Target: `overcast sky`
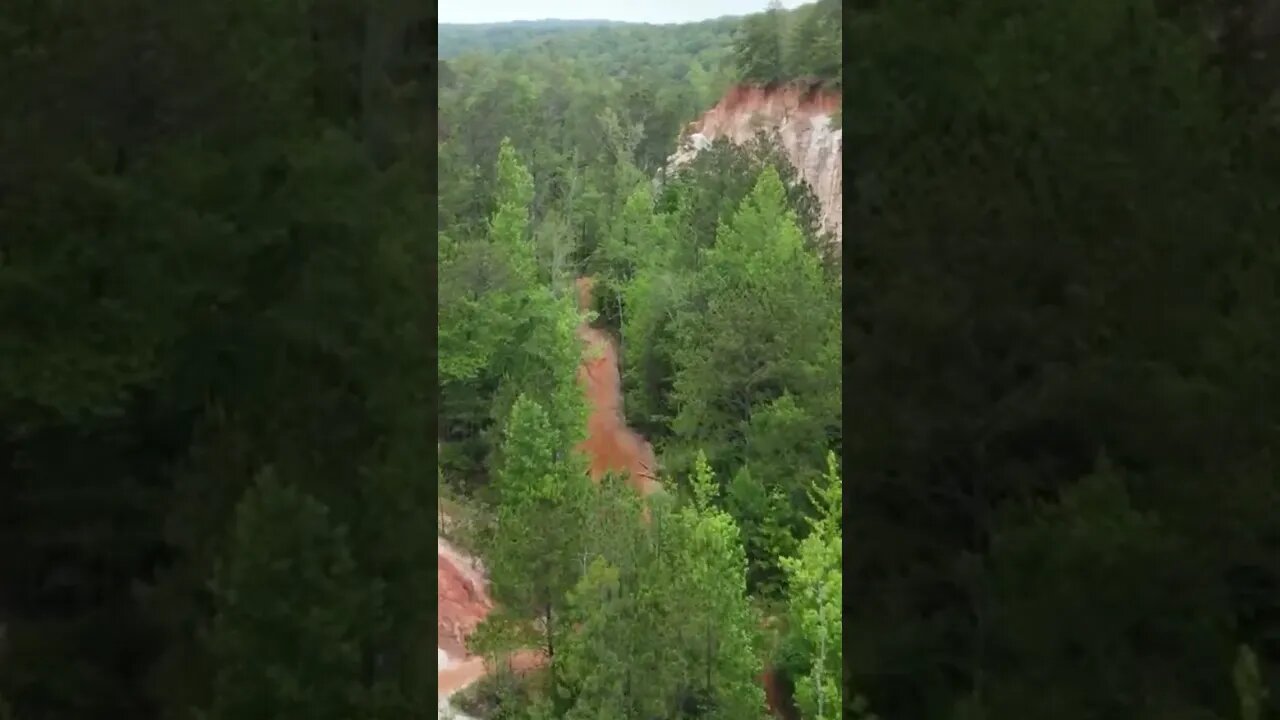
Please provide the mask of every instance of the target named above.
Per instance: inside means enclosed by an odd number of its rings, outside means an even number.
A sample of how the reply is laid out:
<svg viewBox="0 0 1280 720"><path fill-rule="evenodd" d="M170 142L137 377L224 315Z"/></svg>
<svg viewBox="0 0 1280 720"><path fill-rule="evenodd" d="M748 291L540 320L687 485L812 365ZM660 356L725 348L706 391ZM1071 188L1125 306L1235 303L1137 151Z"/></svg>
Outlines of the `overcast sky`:
<svg viewBox="0 0 1280 720"><path fill-rule="evenodd" d="M657 23L672 23L697 21L728 15L743 15L764 10L768 0L438 0L439 23L485 23L521 20L558 19L597 19ZM783 0L782 5L787 8L793 8L814 0Z"/></svg>

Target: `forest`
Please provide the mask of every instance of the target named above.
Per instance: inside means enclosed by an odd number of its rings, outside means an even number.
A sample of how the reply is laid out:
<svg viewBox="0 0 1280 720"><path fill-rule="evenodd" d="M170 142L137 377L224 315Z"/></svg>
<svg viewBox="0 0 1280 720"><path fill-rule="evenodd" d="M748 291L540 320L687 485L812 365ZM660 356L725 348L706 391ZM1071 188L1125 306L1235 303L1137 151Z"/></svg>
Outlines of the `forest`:
<svg viewBox="0 0 1280 720"><path fill-rule="evenodd" d="M6 720L423 718L432 696L430 535L422 527L432 514L435 410L434 150L431 146L435 63L427 8L328 0L276 4L254 0L186 0L177 3L73 0L0 4L0 378L0 716Z"/></svg>
<svg viewBox="0 0 1280 720"><path fill-rule="evenodd" d="M467 650L496 668L454 698L454 707L484 718L765 718L765 674L791 688L803 718L840 718L844 706L841 650L840 271L817 219L817 200L767 134L741 147L719 140L682 167L667 167L684 129L735 84L750 83L760 44L778 49L769 82L799 81L839 67L840 4L826 3L686 25L573 28L548 36L522 26L468 29L472 51L442 59L439 104L439 266L440 487L443 537L482 558L496 606L467 640ZM615 342L625 423L652 444L657 466L643 479L593 471L600 434L579 382L585 324ZM830 54L824 71L807 67L817 26ZM537 670L517 669L516 652L535 650ZM442 38L467 33L441 26Z"/></svg>
<svg viewBox="0 0 1280 720"><path fill-rule="evenodd" d="M1126 0L1026 3L1002 0L947 3L945 12L919 1L866 2L846 17L844 87L858 98L843 120L852 172L846 203L844 331L845 659L853 686L883 718L1216 719L1276 717L1280 662L1280 403L1280 287L1280 81L1275 3L1149 2Z"/></svg>
<svg viewBox="0 0 1280 720"><path fill-rule="evenodd" d="M430 534L482 559L495 605L466 643L491 671L455 696L454 707L487 720L855 718L893 720L1267 720L1280 714L1280 64L1280 7L1272 0L858 0L673 26L561 23L440 29L433 47L428 8L382 1L71 0L0 4L0 647L2 720L226 720L424 718L432 715ZM677 168L667 163L686 127L735 86L794 83L848 90L846 236L836 253L818 220L817 199L767 132L740 146L720 139ZM580 380L615 353L624 422L653 447L652 478L595 473L582 452L595 413Z"/></svg>
<svg viewBox="0 0 1280 720"><path fill-rule="evenodd" d="M673 175L660 172L676 130L732 83L782 83L815 74L799 57L795 15L763 12L687 58L669 50L649 66L618 69L597 54L629 55L620 28L596 29L446 63L459 80L441 93L441 163L458 161L470 189L441 200L442 491L479 504L543 549L476 530L504 614L482 624L475 651L498 655L514 647L542 647L553 659L539 678L491 677L487 700L499 716L616 717L747 717L761 706L751 678L770 668L793 690L799 717L870 714L886 718L1175 718L1215 720L1274 717L1280 658L1280 479L1276 462L1280 157L1275 7L1261 1L1234 12L1202 2L930 3L891 0L861 3L843 18L844 65L829 79L850 92L846 246L839 271L794 251L818 245L804 193L768 146L711 148ZM654 443L664 492L650 496L650 523L623 523L613 485L586 492L579 469L546 471L510 458L534 456L521 428L574 445L571 377L522 354L539 343L477 343L514 317L500 302L549 318L501 337L530 337L559 322L563 357L574 355L572 280L584 272L596 279L593 322L618 338L627 422ZM821 576L837 569L845 588L836 622ZM521 259L495 257L515 228L533 240ZM716 526L721 557L697 541L670 547L671 535L696 537ZM708 71L718 81L696 101L673 102ZM573 73L575 50L612 74ZM538 475L549 480L538 498L519 491ZM487 213L447 210L487 196ZM529 208L513 227L505 197ZM542 447L548 467L571 461ZM843 647L821 646L839 626ZM676 568L700 579L687 591Z"/></svg>

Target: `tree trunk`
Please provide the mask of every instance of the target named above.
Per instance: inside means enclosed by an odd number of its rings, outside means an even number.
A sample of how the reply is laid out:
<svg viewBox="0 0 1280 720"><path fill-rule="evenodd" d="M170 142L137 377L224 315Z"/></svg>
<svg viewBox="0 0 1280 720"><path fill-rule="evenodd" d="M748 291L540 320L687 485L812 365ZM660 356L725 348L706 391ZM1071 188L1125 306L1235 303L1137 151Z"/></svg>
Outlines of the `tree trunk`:
<svg viewBox="0 0 1280 720"><path fill-rule="evenodd" d="M551 603L546 603L544 613L547 652L548 658L548 668L550 679L551 690L553 694L556 692L556 668L554 658L554 639L553 616L552 607Z"/></svg>

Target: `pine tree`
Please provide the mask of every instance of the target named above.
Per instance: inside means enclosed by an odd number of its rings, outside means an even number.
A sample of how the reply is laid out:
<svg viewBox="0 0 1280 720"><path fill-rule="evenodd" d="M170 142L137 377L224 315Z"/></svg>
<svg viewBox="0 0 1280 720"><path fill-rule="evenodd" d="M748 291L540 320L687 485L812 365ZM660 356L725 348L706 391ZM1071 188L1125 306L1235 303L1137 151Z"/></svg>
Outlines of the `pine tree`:
<svg viewBox="0 0 1280 720"><path fill-rule="evenodd" d="M536 248L529 232L529 205L533 195L531 174L516 155L513 145L504 139L499 150L495 207L486 237L454 244L447 253L442 244L442 273L439 333L442 417L449 418L447 433L463 437L482 436L472 461L493 460L516 394L523 392L540 402L557 434L556 443L566 451L582 439L583 398L575 378L581 347L575 332L580 319L572 293L550 289L539 278Z"/></svg>
<svg viewBox="0 0 1280 720"><path fill-rule="evenodd" d="M490 242L500 248L517 278L523 285L532 285L536 280L536 263L534 257L533 247L529 242L529 209L534 193L532 175L520 161L510 140L505 137L501 143L498 154L495 208L490 220L489 233Z"/></svg>
<svg viewBox="0 0 1280 720"><path fill-rule="evenodd" d="M804 247L802 236L787 205L781 179L771 167L764 168L753 190L730 221L720 226L715 246L704 252L704 268L697 274L695 309L679 317L673 356L675 366L674 397L678 412L671 425L686 446L704 447L715 468L736 468L746 457L739 439L746 435L753 414L789 392L812 426L834 434L839 410L831 399L831 389L839 386L838 346L840 310L835 290L826 284L818 258ZM678 466L686 466L688 456L672 458Z"/></svg>
<svg viewBox="0 0 1280 720"><path fill-rule="evenodd" d="M216 668L210 720L265 720L284 717L348 720L371 710L362 679L360 644L372 630L369 619L376 616L379 588L359 578L348 545L346 531L333 525L326 507L298 490L281 484L266 472L246 494L236 509L231 543L212 584L216 608L209 641Z"/></svg>
<svg viewBox="0 0 1280 720"><path fill-rule="evenodd" d="M628 196L608 236L597 249L593 264L596 268L595 287L596 300L606 324L619 330L621 344L625 347L629 341L625 332L628 326L625 305L626 289L642 265L651 265L653 257L660 255L666 248L668 237L664 223L654 214L652 193L646 181L637 185Z"/></svg>
<svg viewBox="0 0 1280 720"><path fill-rule="evenodd" d="M810 654L809 673L795 679L797 704L803 717L815 720L830 720L843 716L842 609L843 605L842 566L842 483L833 452L827 457L828 470L823 482L817 487L813 501L819 512L810 533L800 544L798 555L781 560L788 577L789 610L794 629L804 640Z"/></svg>
<svg viewBox="0 0 1280 720"><path fill-rule="evenodd" d="M491 242L512 267L516 281L511 291L493 295L495 314L505 323L507 332L494 335L499 344L495 352L492 371L502 380L493 405L494 418L500 420L507 418L515 393L524 393L535 399L547 414L555 436L550 438L563 458L583 438L584 400L575 378L581 350L575 331L580 320L574 294L570 292L557 293L538 280L535 250L528 233L528 204L532 197L531 175L519 161L511 144L505 140L499 153L497 207L492 219L490 233Z"/></svg>
<svg viewBox="0 0 1280 720"><path fill-rule="evenodd" d="M515 299L536 282L533 247L527 242L529 203L532 197L532 178L517 157L509 140L504 139L500 147L497 166L496 205L490 217L486 238L469 241L441 241L439 248L442 277L448 284L441 288L440 345L441 376L446 381L464 382L475 381L487 372L502 370L494 367L504 338L513 332L514 319L510 315ZM470 287L453 287L469 280Z"/></svg>
<svg viewBox="0 0 1280 720"><path fill-rule="evenodd" d="M550 660L552 672L557 671L557 642L564 632L560 624L566 596L582 574L583 534L587 521L587 505L592 489L581 462L576 461L575 454L559 443L564 437L555 432L551 418L538 402L521 394L513 404L502 449L503 465L496 481L498 500L496 530L486 557L490 571L494 600L516 619L537 623L541 647Z"/></svg>
<svg viewBox="0 0 1280 720"><path fill-rule="evenodd" d="M671 638L665 612L670 598L654 577L656 559L650 526L643 524L642 503L635 490L620 477L611 474L603 478L591 504L584 558L584 575L571 594L571 622L575 630L565 644L565 678L574 698L568 718L641 717L659 716L668 708L677 677L669 662Z"/></svg>
<svg viewBox="0 0 1280 720"><path fill-rule="evenodd" d="M709 718L762 719L765 701L757 680L760 668L757 620L746 594L745 558L733 520L713 505L718 490L705 459L700 458L693 481L693 503L676 510L665 493L649 498L650 522L640 524L640 503L633 490L619 479L607 479L593 504L584 574L570 595L573 631L564 644L564 687L573 700L567 718L668 717L691 714Z"/></svg>
<svg viewBox="0 0 1280 720"><path fill-rule="evenodd" d="M746 590L746 559L737 525L729 515L714 505L719 489L706 458L698 452L691 481L693 502L676 513L674 527L667 530L686 544L670 562L677 589L673 596L686 599L681 612L672 615L672 621L680 623L682 643L680 647L686 663L685 698L709 717L722 720L760 718L765 715L764 693L756 681L760 671L758 618L750 605Z"/></svg>
<svg viewBox="0 0 1280 720"><path fill-rule="evenodd" d="M742 466L726 487L726 507L740 527L749 565L748 587L755 596L775 598L781 595L783 582L782 560L794 551L795 539L787 525L788 521L798 514L778 488L767 488L749 466Z"/></svg>
<svg viewBox="0 0 1280 720"><path fill-rule="evenodd" d="M565 680L573 685L574 702L565 716L568 720L597 720L634 717L635 695L637 690L653 694L656 689L643 687L648 684L637 673L631 653L632 638L640 626L630 608L635 604L634 586L630 597L626 594L620 570L598 555L588 566L584 575L568 598L574 609L575 627L566 647Z"/></svg>

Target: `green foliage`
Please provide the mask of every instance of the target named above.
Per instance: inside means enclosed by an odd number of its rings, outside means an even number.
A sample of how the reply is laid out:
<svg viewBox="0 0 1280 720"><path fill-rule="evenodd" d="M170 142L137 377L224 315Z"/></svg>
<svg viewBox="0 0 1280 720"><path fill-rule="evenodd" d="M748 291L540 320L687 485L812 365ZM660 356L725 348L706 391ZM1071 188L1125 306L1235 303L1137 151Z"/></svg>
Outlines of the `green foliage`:
<svg viewBox="0 0 1280 720"><path fill-rule="evenodd" d="M702 268L695 281L697 310L680 316L675 333L673 398L678 409L671 427L687 443L705 447L714 467L737 468L745 459L742 444L753 414L787 393L802 399L825 397L838 383L838 368L823 351L824 344L838 342L839 310L837 298L824 281L818 259L805 249L793 215L787 208L781 179L768 167L731 221L721 226L714 246L703 252ZM816 426L823 429L837 418L818 416Z"/></svg>
<svg viewBox="0 0 1280 720"><path fill-rule="evenodd" d="M450 476L490 476L496 494L497 532L486 542L486 561L502 611L493 613L471 639L475 651L499 661L505 650L536 643L550 654L545 710L555 717L698 716L738 718L761 714L757 625L746 597L748 564L736 520L719 508L723 494L708 462L688 465L703 497L696 506L674 512L660 499L651 509L653 526L641 525L641 505L624 482L607 477L593 496L571 451L581 437L581 393L573 376L581 351L568 279L583 273L594 277L595 319L619 333L629 414L645 414L648 428L670 436L675 351L690 338L674 332L697 312L712 275L700 272L721 220L730 221L765 167L775 167L770 224L797 208L784 242L794 241L800 254L817 245L816 201L767 136L741 149L724 143L663 181L660 200L647 176L669 153L680 125L714 101L727 77L715 56L678 54L661 62L690 63L691 95L674 92L670 79L632 70L612 78L605 63L564 39L497 57L467 56L449 62L449 81L442 84L442 153L456 173L441 191L441 358L443 446L454 463ZM753 455L767 473L806 452L766 440L771 416L765 411ZM750 538L753 547L788 544L788 525L801 523L794 512L782 523L761 517ZM802 481L789 470L789 481L771 481L771 502L782 505ZM817 428L819 451L810 458L820 464L828 425L795 420L796 433ZM809 255L824 297L835 299L815 255ZM778 425L810 412L794 404L782 406ZM781 579L776 556L761 557L759 562ZM631 387L638 378L657 391L637 396ZM681 438L680 452L691 452L698 438ZM672 207L701 222L693 229ZM476 221L477 212L491 213L488 225Z"/></svg>
<svg viewBox="0 0 1280 720"><path fill-rule="evenodd" d="M676 579L675 594L690 604L677 617L684 617L687 629L685 655L689 659L686 696L710 718L757 718L763 716L763 692L756 680L760 670L758 620L746 596L746 562L737 525L729 515L711 504L719 490L704 456L700 452L696 458L694 476L690 481L694 490L695 504L680 509L674 517L675 527L668 527L666 541L681 539L685 548L668 569Z"/></svg>
<svg viewBox="0 0 1280 720"><path fill-rule="evenodd" d="M786 522L799 514L789 505L778 486L768 488L749 466L743 466L735 474L726 489L726 508L740 524L749 563L748 586L755 594L765 597L778 597L782 590L782 570L780 559L791 554L796 540Z"/></svg>
<svg viewBox="0 0 1280 720"><path fill-rule="evenodd" d="M736 81L842 84L843 6L831 1L678 27L556 22L439 30L437 184L431 176L429 27L423 14L386 4L195 2L143 8L140 3L8 3L0 13L6 105L0 112L0 531L0 687L18 717L411 717L430 707L428 469L469 507L496 514L473 523L501 606L469 640L492 661L514 647L542 646L552 658L548 676L494 677L500 718L761 717L758 602L786 605L787 633L776 653L805 717L862 716L869 703L890 718L1265 718L1280 637L1277 448L1280 194L1271 3L1111 1L932 3L916 0L863 3L848 18L858 105L845 138L853 152L849 296L817 224L817 203L766 136L741 148L720 140L682 167L660 172L685 126ZM573 278L596 276L596 319L619 336L627 418L656 444L669 489L642 501L617 477L593 491L575 449L585 433ZM831 452L846 449L859 481L851 486L850 605L842 609L844 509ZM438 414L440 463L430 461L431 413ZM847 417L840 405L842 359L852 383Z"/></svg>
<svg viewBox="0 0 1280 720"><path fill-rule="evenodd" d="M803 234L806 246L819 255L831 242L821 231L819 204L811 189L798 179L796 171L779 148L774 134L762 132L741 147L721 138L702 150L688 163L675 169L664 181L656 202L657 211L671 216L673 231L678 234L680 254L677 261L696 266L698 251L714 244L719 226L729 220L754 188L762 172L768 167L777 173L785 188L787 207L795 213L794 220Z"/></svg>
<svg viewBox="0 0 1280 720"><path fill-rule="evenodd" d="M769 492L781 494L781 500L792 512L783 511L776 516L778 521L798 533L806 528L801 519L809 510L808 488L821 478L825 455L831 447L832 428L824 424L824 418L838 417L839 409L820 402L816 397L797 396L785 391L781 396L753 410L744 439L746 463L755 473L768 480ZM833 360L819 355L816 359L827 362Z"/></svg>
<svg viewBox="0 0 1280 720"><path fill-rule="evenodd" d="M694 471L690 483L695 507L701 511L707 511L712 507L712 503L718 494L718 489L713 481L713 475L703 451L698 451L694 460Z"/></svg>
<svg viewBox="0 0 1280 720"><path fill-rule="evenodd" d="M539 47L567 55L583 54L596 59L607 60L610 73L645 66L650 54L657 55L667 51L695 47L724 34L735 22L728 18L673 26L658 26L602 20L550 20L488 24L442 24L438 26L438 58L449 59L474 53L493 54L508 51L526 52Z"/></svg>
<svg viewBox="0 0 1280 720"><path fill-rule="evenodd" d="M361 683L392 683L400 696L427 695L429 682L415 669L428 609L406 601L431 587L423 551L430 536L405 519L428 512L422 475L430 460L433 303L429 157L419 122L429 99L419 81L426 19L418 10L391 13L381 4L197 2L175 6L80 2L7 5L0 11L6 103L0 111L0 214L1 422L4 426L0 502L6 511L0 586L20 589L0 601L9 633L0 684L21 716L72 718L178 716L213 702L211 657L199 637L211 620L206 587L216 558L225 557L234 508L255 474L272 466L281 482L331 507L364 587L379 579L389 587L382 609L359 618L360 654L384 659Z"/></svg>
<svg viewBox="0 0 1280 720"><path fill-rule="evenodd" d="M732 480L723 500L741 526L750 563L749 588L772 595L782 591L779 558L791 552L795 534L804 530L808 483L821 475L823 459L838 431L839 408L832 387L838 387L838 311L835 286L812 250L826 239L816 234L816 204L802 183L786 186L795 173L764 135L743 149L717 142L665 180L657 208L650 205L648 187L639 187L625 203L616 232L596 251L600 308L620 318L627 419L651 438L665 440L664 465L693 469L692 448L706 447ZM694 416L693 393L706 393L713 403L727 395L739 404L726 413ZM730 239L722 228L740 220L762 226L749 247ZM766 207L742 211L759 180L770 172L773 179ZM734 384L741 378L762 392L744 398ZM711 303L737 315L709 318L704 309ZM803 371L778 377L771 373L789 368L819 368L819 377ZM749 255L760 271L731 265ZM792 209L802 212L804 231L796 226ZM773 351L761 339L779 337ZM777 337L779 327L798 333ZM675 392L683 376L686 395ZM766 350L763 356L752 355L756 346ZM677 426L672 422L682 416L687 425ZM743 309L757 308L750 320Z"/></svg>
<svg viewBox="0 0 1280 720"><path fill-rule="evenodd" d="M579 580L590 489L584 466L577 461L564 433L557 433L549 414L536 402L521 394L512 406L510 421L506 424L503 451L504 465L498 477L497 533L493 536L485 555L491 576L491 594L513 620L538 623L541 649L545 650L554 671L557 663L556 647L561 631L563 607L567 593ZM486 625L501 620L501 615L484 620ZM505 637L519 637L508 632Z"/></svg>
<svg viewBox="0 0 1280 720"><path fill-rule="evenodd" d="M217 569L213 583L215 615L209 640L215 665L214 702L209 714L212 719L282 717L347 718L369 711L359 679L363 619L376 613L380 587L360 582L344 529L333 525L326 507L292 487L282 486L269 473L260 478L237 506L227 558Z"/></svg>
<svg viewBox="0 0 1280 720"><path fill-rule="evenodd" d="M464 167L492 168L499 140L506 134L524 153L539 191L534 216L541 219L543 210L558 204L590 229L597 219L583 216L593 204L580 202L598 188L579 186L572 203L568 197L578 171L606 158L608 132L600 116L605 109L638 130L634 137L635 163L649 174L664 162L684 125L715 102L733 80L728 55L737 18L676 26L616 26L574 31L552 31L543 42L515 43L495 55L464 52L456 58L449 47L454 28L441 26L441 57L447 58L448 82L442 82L439 104L442 135L453 157L466 156ZM479 179L476 196L456 195L458 202L488 206L491 180ZM483 28L468 28L465 32L487 33Z"/></svg>
<svg viewBox="0 0 1280 720"><path fill-rule="evenodd" d="M1044 507L1024 524L997 534L991 554L992 607L999 608L999 625L992 633L993 651L1023 659L1018 667L994 666L989 702L994 715L1002 718L1051 691L1058 703L1045 717L1073 717L1093 713L1143 717L1146 713L1187 712L1186 689L1148 690L1145 697L1127 697L1122 688L1139 686L1145 673L1188 678L1207 663L1228 664L1231 650L1222 643L1229 625L1213 588L1198 586L1190 550L1155 517L1134 509L1120 477L1104 464L1099 471L1067 490L1057 505ZM1083 585L1091 594L1067 611L1060 599ZM1100 670L1091 673L1077 664L1083 661ZM1116 638L1128 639L1123 647L1117 647Z"/></svg>
<svg viewBox="0 0 1280 720"><path fill-rule="evenodd" d="M621 290L632 281L638 265L644 260L644 256L652 256L669 243L667 230L660 218L654 215L652 193L647 183L635 185L635 190L628 196L609 234L594 253L595 276L603 278L604 282L597 281L595 291L597 301L603 311L606 324L620 330L626 320Z"/></svg>
<svg viewBox="0 0 1280 720"><path fill-rule="evenodd" d="M741 148L722 140L701 151L692 161L664 179L654 207L656 219L640 223L649 229L626 255L628 262L610 271L603 282L613 286L622 285L621 339L625 369L623 379L628 421L658 442L671 436L671 420L675 413L673 402L674 352L679 344L676 319L696 308L695 278L703 269L703 250L713 245L719 225L730 220L765 168L773 167L787 186L787 207L796 210L807 248L815 249L827 243L818 231L817 203L804 183L794 183L794 170L765 136Z"/></svg>
<svg viewBox="0 0 1280 720"><path fill-rule="evenodd" d="M858 150L858 175L848 208L858 239L847 244L846 359L850 403L845 409L847 465L858 468L847 519L867 541L849 545L848 580L859 596L845 613L852 681L886 717L1027 717L1228 717L1236 704L1224 677L1238 642L1274 636L1280 566L1272 560L1278 493L1273 414L1260 409L1276 395L1274 311L1276 260L1263 239L1276 233L1276 168L1257 158L1271 153L1269 119L1245 113L1222 86L1229 68L1216 63L1201 27L1191 32L1165 19L1151 2L957 3L940 12L935 4L904 0L877 4L849 19L860 111L850 116L844 141ZM1256 646L1265 668L1272 652ZM1094 463L1104 451L1112 467Z"/></svg>
<svg viewBox="0 0 1280 720"><path fill-rule="evenodd" d="M789 608L794 632L802 638L807 647L810 665L803 674L796 677L796 700L803 717L818 719L845 717L842 696L842 627L843 590L842 579L842 484L834 453L827 456L828 472L816 490L814 500L819 512L810 532L800 544L797 555L781 560L788 576Z"/></svg>
<svg viewBox="0 0 1280 720"><path fill-rule="evenodd" d="M765 13L748 16L744 19L734 46L736 64L743 80L758 84L776 83L784 79L786 71L784 64L783 42L784 34L783 14L780 3L773 2Z"/></svg>
<svg viewBox="0 0 1280 720"><path fill-rule="evenodd" d="M490 221L489 240L508 261L517 281L527 285L533 282L534 265L532 248L528 242L528 214L533 195L533 180L529 172L521 165L509 140L504 138L499 150L495 202L496 207Z"/></svg>
<svg viewBox="0 0 1280 720"><path fill-rule="evenodd" d="M780 83L802 78L828 81L838 87L841 81L842 49L842 4L836 0L821 0L787 12L777 0L773 0L765 12L744 17L734 41L734 59L740 78L747 82L764 85Z"/></svg>
<svg viewBox="0 0 1280 720"><path fill-rule="evenodd" d="M669 644L674 634L667 621L676 611L671 587L655 581L652 574L659 559L647 528L642 524L641 500L621 479L606 475L592 504L592 519L588 526L588 546L584 558L584 575L570 596L574 631L565 648L567 686L571 689L572 702L565 717L616 717L660 715L670 710L674 688L680 676L680 652Z"/></svg>
<svg viewBox="0 0 1280 720"><path fill-rule="evenodd" d="M533 196L532 180L508 141L503 140L498 159L497 204L485 235L441 246L440 371L442 386L442 438L466 443L459 473L474 476L478 465L492 457L497 446L490 438L498 436L516 394L523 391L543 404L559 439L569 448L581 435L583 402L574 377L580 349L575 333L578 317L570 292L551 292L539 277L537 250L529 235L527 207Z"/></svg>
<svg viewBox="0 0 1280 720"><path fill-rule="evenodd" d="M786 64L791 77L819 78L830 81L838 87L841 81L843 52L842 45L843 8L839 0L820 0L797 10L786 40Z"/></svg>
<svg viewBox="0 0 1280 720"><path fill-rule="evenodd" d="M682 716L692 713L702 718L763 718L763 694L755 679L759 672L757 619L745 593L745 559L733 520L710 504L717 486L704 460L691 481L698 499L693 504L675 510L662 500L649 504L650 522L642 525L639 499L621 482L606 479L594 504L597 520L590 535L586 571L571 596L574 632L565 647L565 678L572 701L565 718Z"/></svg>
<svg viewBox="0 0 1280 720"><path fill-rule="evenodd" d="M642 696L656 697L646 676L641 674L635 657L634 632L643 626L636 621L631 605L635 605L634 588L622 588L619 570L598 556L589 566L570 598L582 621L576 624L569 656L572 660L571 681L575 690L574 704L564 717L577 719L633 716Z"/></svg>
<svg viewBox="0 0 1280 720"><path fill-rule="evenodd" d="M509 670L505 665L497 664L495 669L451 697L451 705L472 717L484 717L493 720L546 720L548 716L539 713L545 700L526 679ZM438 720L452 720L447 714L441 714Z"/></svg>

